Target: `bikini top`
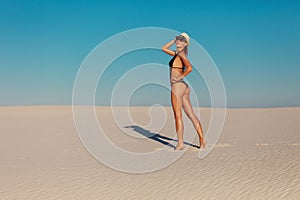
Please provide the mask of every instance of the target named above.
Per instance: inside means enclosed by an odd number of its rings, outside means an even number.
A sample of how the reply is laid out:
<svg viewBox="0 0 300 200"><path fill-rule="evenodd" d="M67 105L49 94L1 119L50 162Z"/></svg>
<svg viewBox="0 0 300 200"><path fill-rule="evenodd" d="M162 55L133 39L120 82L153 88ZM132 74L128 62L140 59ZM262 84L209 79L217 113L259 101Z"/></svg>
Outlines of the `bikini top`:
<svg viewBox="0 0 300 200"><path fill-rule="evenodd" d="M178 55L175 51L175 54L173 58L169 61L169 67L172 68L182 69L182 71L184 71L184 67L179 67L173 66L174 61L177 55Z"/></svg>

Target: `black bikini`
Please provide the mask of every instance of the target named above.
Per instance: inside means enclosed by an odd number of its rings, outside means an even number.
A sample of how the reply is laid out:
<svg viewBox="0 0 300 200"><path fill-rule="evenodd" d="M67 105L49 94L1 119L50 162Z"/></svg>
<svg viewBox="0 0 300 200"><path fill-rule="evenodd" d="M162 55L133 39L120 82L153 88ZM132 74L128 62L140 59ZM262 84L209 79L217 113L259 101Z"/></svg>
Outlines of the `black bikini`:
<svg viewBox="0 0 300 200"><path fill-rule="evenodd" d="M178 55L175 51L175 55L169 62L169 67L171 68L182 69L183 72L185 68L183 67L179 67L173 66L174 61L177 55ZM188 84L183 81L183 79L181 79L177 81L170 84L183 83L188 87Z"/></svg>
<svg viewBox="0 0 300 200"><path fill-rule="evenodd" d="M183 69L182 72L183 70L184 72L184 67L179 67L173 66L174 61L177 55L178 55L175 51L175 55L169 62L170 69L171 68Z"/></svg>

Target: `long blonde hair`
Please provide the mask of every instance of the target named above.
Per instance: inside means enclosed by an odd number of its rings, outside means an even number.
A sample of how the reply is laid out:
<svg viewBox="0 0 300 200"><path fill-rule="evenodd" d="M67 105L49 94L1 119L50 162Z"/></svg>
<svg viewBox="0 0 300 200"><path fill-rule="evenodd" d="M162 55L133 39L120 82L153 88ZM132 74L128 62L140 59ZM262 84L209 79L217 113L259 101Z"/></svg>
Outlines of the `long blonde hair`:
<svg viewBox="0 0 300 200"><path fill-rule="evenodd" d="M188 55L188 46L185 46L183 50L184 50L185 54Z"/></svg>

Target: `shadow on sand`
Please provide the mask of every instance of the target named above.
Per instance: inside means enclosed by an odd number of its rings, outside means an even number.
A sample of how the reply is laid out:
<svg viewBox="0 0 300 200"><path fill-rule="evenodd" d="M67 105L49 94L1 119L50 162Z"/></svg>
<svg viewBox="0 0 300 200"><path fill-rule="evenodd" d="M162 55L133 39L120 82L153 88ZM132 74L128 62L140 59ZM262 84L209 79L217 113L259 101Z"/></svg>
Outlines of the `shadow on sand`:
<svg viewBox="0 0 300 200"><path fill-rule="evenodd" d="M163 136L157 133L150 132L150 131L143 128L139 126L135 125L130 125L132 126L125 126L125 128L130 128L136 132L146 137L158 142L162 143L162 144L170 147L171 148L175 149L175 146L168 142L163 140L173 141L177 141L175 142L179 141L165 136ZM195 145L190 143L184 142L184 144L197 148L199 148L199 146Z"/></svg>

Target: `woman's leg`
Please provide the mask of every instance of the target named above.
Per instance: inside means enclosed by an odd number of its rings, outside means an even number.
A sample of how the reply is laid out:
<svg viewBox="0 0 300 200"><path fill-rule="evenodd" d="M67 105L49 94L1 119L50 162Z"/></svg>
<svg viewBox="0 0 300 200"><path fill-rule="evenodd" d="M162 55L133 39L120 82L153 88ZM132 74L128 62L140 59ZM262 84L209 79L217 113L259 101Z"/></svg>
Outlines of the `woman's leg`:
<svg viewBox="0 0 300 200"><path fill-rule="evenodd" d="M172 106L174 114L176 129L178 139L178 143L175 149L176 150L181 150L184 148L183 135L184 127L182 117L182 101L184 93L185 93L186 87L184 84L180 83L177 83L172 85L172 89L171 96Z"/></svg>
<svg viewBox="0 0 300 200"><path fill-rule="evenodd" d="M199 145L200 149L202 147L204 148L206 144L205 145L205 140L204 140L202 127L200 121L196 115L195 114L193 110L193 108L191 104L189 94L190 96L190 88L187 88L187 89L184 95L183 94L183 99L182 104L183 102L183 108L185 112L188 117L192 122L194 127L196 130L199 137Z"/></svg>

